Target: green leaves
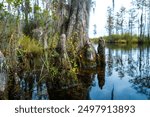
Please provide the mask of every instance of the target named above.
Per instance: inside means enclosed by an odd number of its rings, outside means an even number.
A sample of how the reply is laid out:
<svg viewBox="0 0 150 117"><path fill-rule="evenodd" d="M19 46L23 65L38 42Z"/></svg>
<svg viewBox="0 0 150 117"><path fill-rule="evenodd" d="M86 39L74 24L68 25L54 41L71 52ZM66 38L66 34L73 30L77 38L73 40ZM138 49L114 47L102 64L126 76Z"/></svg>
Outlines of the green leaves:
<svg viewBox="0 0 150 117"><path fill-rule="evenodd" d="M6 0L7 3L10 4L15 1L13 0Z"/></svg>
<svg viewBox="0 0 150 117"><path fill-rule="evenodd" d="M7 3L10 4L14 5L15 8L19 6L22 2L22 0L6 0Z"/></svg>
<svg viewBox="0 0 150 117"><path fill-rule="evenodd" d="M0 3L0 10L2 10L4 6L3 3Z"/></svg>
<svg viewBox="0 0 150 117"><path fill-rule="evenodd" d="M21 6L22 0L15 0L13 3L15 7L18 7L20 4Z"/></svg>
<svg viewBox="0 0 150 117"><path fill-rule="evenodd" d="M34 7L34 12L39 11L41 10L41 6L40 8L39 6L35 4Z"/></svg>

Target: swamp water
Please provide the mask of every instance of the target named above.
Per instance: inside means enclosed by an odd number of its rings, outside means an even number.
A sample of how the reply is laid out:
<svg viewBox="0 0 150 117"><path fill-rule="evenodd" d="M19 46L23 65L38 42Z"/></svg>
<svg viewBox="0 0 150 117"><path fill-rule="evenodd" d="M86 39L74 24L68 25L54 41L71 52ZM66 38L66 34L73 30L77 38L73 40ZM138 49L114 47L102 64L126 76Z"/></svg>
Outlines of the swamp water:
<svg viewBox="0 0 150 117"><path fill-rule="evenodd" d="M79 99L102 100L146 100L150 99L150 46L141 45L143 46L133 45L128 46L126 45L118 45L110 44L106 46L105 51L105 60L106 64L105 67L101 68L97 68L97 70L93 69L89 70L80 70L80 74L78 75L79 83L73 87L60 89L51 89L47 86L51 86L50 85L44 82L38 84L38 79L39 81L38 75L35 73L29 73L24 75L19 82L18 86L20 86L22 90L19 90L19 93L20 94L19 99L72 99ZM4 91L4 85L6 84L6 80L4 78L4 74L0 73L0 92ZM27 75L28 79L32 79L31 84L26 83L25 79L23 77ZM10 94L10 98L13 95L13 99L17 99L14 95L18 94L18 93L16 93ZM97 45L94 45L95 49L97 48Z"/></svg>
<svg viewBox="0 0 150 117"><path fill-rule="evenodd" d="M133 45L129 46L125 45L115 45L111 44L106 47L105 51L106 55L106 60L105 72L104 76L98 76L98 74L95 74L91 86L89 87L88 94L88 99L97 100L145 100L150 99L150 47L142 45L144 46ZM103 85L100 86L100 84L101 80L105 80L103 81Z"/></svg>

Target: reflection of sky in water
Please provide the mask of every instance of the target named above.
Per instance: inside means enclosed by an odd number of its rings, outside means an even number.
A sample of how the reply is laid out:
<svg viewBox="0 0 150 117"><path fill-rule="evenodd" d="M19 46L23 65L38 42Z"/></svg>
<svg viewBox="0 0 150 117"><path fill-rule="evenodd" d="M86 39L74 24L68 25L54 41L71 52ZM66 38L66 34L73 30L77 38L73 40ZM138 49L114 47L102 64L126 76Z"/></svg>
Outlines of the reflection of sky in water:
<svg viewBox="0 0 150 117"><path fill-rule="evenodd" d="M41 89L38 90L37 85L35 82L33 89L32 95L32 99L37 100L41 99L42 100L47 100L48 98L47 90L46 85L45 83L42 84Z"/></svg>
<svg viewBox="0 0 150 117"><path fill-rule="evenodd" d="M145 71L147 71L146 66L146 60L147 60L146 56L150 56L148 55L146 50L142 50L142 51L141 55L142 59L141 65L143 70L140 74L139 67L139 49L132 49L128 51L120 50L121 49L115 50L111 50L112 62L112 75L108 74L108 60L109 62L108 55L108 49L107 47L105 52L106 54L106 58L105 77L105 83L103 87L103 89L100 89L98 82L97 74L95 77L93 83L89 89L88 96L89 99L102 100L108 100L112 99L112 94L114 100L138 100L142 99L143 100L148 99L148 97L150 93L150 89L147 87L142 86L142 88L137 90L135 87L139 87L140 85L141 84L136 84L136 85L130 82L129 81L137 76L139 76L141 73L141 80L145 75L150 76L150 74L145 74ZM148 95L142 92L139 92L139 90L144 90L148 92ZM120 71L124 72L123 73L123 75L121 78L119 72ZM95 48L97 47L96 45ZM122 66L121 64L122 62Z"/></svg>
<svg viewBox="0 0 150 117"><path fill-rule="evenodd" d="M32 90L30 90L32 92L32 96L31 99L36 100L47 100L48 98L47 88L45 83L44 82L39 85L37 81L37 77L38 78L35 74L33 74L33 78L34 80L32 88ZM25 93L25 88L27 88L29 90L29 83L27 83L27 87L26 87L26 83L24 79L23 78L20 82L20 86L22 90L22 93ZM22 97L23 99L25 98L23 97Z"/></svg>
<svg viewBox="0 0 150 117"><path fill-rule="evenodd" d="M90 88L89 97L90 99L101 100L110 100L111 98L113 88L114 86L114 91L113 95L115 100L120 100L118 99L124 100L122 99L127 100L133 99L134 100L143 99L147 99L146 95L140 93L136 93L138 92L130 86L132 85L127 81L129 81L129 77L128 77L122 79L118 78L117 73L114 73L113 71L113 75L110 77L106 77L105 80L105 84L102 90L99 88L97 76L94 80L94 81L92 82L96 84Z"/></svg>
<svg viewBox="0 0 150 117"><path fill-rule="evenodd" d="M5 73L0 73L0 91L4 91L5 90L5 86L7 82L7 78Z"/></svg>

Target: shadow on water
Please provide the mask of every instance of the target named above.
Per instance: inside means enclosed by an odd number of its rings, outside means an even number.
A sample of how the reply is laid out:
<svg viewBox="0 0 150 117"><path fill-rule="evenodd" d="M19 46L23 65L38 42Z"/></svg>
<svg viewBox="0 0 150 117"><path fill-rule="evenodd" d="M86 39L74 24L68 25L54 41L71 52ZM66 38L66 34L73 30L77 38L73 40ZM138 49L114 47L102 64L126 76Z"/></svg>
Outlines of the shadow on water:
<svg viewBox="0 0 150 117"><path fill-rule="evenodd" d="M7 75L3 72L0 73L0 99L3 99L1 95L5 95L9 99L23 99L21 100L27 99L31 100L32 99L39 99L37 100L46 99L77 99L106 100L145 100L150 99L150 46L144 46L133 45L129 47L126 45L107 45L105 48L105 56L103 61L106 61L104 66L100 65L95 69L85 69L87 70L80 69L78 75L78 83L73 86L54 89L49 86L52 85L48 83L44 80L40 81L40 72L33 70L21 72L18 76L15 76L15 71L9 71L11 76L7 82ZM94 46L97 48L97 45Z"/></svg>

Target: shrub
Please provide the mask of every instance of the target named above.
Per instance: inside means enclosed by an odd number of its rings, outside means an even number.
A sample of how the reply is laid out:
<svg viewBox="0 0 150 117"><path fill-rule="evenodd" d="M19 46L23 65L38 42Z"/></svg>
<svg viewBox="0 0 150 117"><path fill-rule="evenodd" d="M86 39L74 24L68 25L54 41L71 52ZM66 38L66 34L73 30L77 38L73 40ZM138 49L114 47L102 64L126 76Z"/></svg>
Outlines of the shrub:
<svg viewBox="0 0 150 117"><path fill-rule="evenodd" d="M23 52L28 53L33 53L37 55L37 54L41 54L43 52L43 48L40 43L36 40L35 39L31 39L30 37L24 35L23 37L19 39L18 43L18 47L19 45L23 51Z"/></svg>
<svg viewBox="0 0 150 117"><path fill-rule="evenodd" d="M127 41L123 39L121 39L116 42L120 43L126 43Z"/></svg>

